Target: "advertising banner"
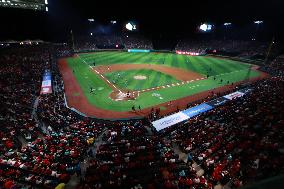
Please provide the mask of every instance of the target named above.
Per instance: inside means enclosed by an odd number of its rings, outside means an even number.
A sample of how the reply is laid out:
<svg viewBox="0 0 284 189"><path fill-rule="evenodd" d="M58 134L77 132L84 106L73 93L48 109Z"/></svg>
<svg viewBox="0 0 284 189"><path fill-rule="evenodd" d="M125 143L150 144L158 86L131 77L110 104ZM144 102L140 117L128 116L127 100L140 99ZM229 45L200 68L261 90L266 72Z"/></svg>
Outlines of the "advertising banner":
<svg viewBox="0 0 284 189"><path fill-rule="evenodd" d="M204 103L194 107L180 112L169 116L152 122L153 126L155 127L157 131L159 131L166 128L182 122L187 120L191 118L192 117L207 111L211 110L213 107L209 105Z"/></svg>
<svg viewBox="0 0 284 189"><path fill-rule="evenodd" d="M180 112L161 119L152 122L153 125L156 129L158 131L187 120L195 116L208 111L216 107L224 104L228 101L237 98L241 97L252 90L253 89L246 88L227 95L208 102L196 106L185 110Z"/></svg>
<svg viewBox="0 0 284 189"><path fill-rule="evenodd" d="M204 104L201 104L192 108L190 108L186 110L182 111L185 114L190 118L197 115L207 111L211 110L213 107L207 104L203 103Z"/></svg>
<svg viewBox="0 0 284 189"><path fill-rule="evenodd" d="M245 94L244 93L237 91L236 92L223 96L225 98L230 100L241 97Z"/></svg>
<svg viewBox="0 0 284 189"><path fill-rule="evenodd" d="M136 52L149 53L150 51L151 50L141 49L128 49L128 52Z"/></svg>
<svg viewBox="0 0 284 189"><path fill-rule="evenodd" d="M154 127L155 127L157 131L159 131L166 128L189 119L189 117L183 113L181 112L179 112L161 119L157 120L153 122L152 123Z"/></svg>
<svg viewBox="0 0 284 189"><path fill-rule="evenodd" d="M176 54L185 55L198 56L201 54L199 53L194 52L180 51L176 51Z"/></svg>
<svg viewBox="0 0 284 189"><path fill-rule="evenodd" d="M238 91L241 92L245 94L251 92L253 90L249 88L245 88Z"/></svg>
<svg viewBox="0 0 284 189"><path fill-rule="evenodd" d="M210 101L205 104L207 104L213 107L216 107L222 105L228 101L229 100L223 97L219 97L221 98L218 98L214 100Z"/></svg>
<svg viewBox="0 0 284 189"><path fill-rule="evenodd" d="M52 87L51 78L51 74L49 70L45 70L45 74L44 72L41 88L41 92L39 93L43 94L47 94L52 93Z"/></svg>

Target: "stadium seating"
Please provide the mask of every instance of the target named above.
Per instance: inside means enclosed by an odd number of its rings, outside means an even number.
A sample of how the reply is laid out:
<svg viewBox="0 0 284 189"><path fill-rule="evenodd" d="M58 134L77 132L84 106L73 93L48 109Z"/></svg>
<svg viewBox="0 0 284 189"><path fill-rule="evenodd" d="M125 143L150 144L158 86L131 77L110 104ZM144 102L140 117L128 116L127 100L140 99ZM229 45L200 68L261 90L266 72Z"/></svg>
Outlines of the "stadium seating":
<svg viewBox="0 0 284 189"><path fill-rule="evenodd" d="M87 37L85 36L79 36L75 38L75 50L78 51L86 51L102 49L153 49L153 46L151 41L145 37L141 35L136 34L118 35L95 35Z"/></svg>
<svg viewBox="0 0 284 189"><path fill-rule="evenodd" d="M270 44L270 42L251 41L237 40L198 40L182 39L177 45L175 49L179 51L185 51L199 53L203 54L207 52L213 53L212 52L219 54L237 56L242 58L253 59L260 59L264 60L266 57L267 50ZM273 45L273 46L271 54L276 54L274 53L278 52L277 44Z"/></svg>
<svg viewBox="0 0 284 189"><path fill-rule="evenodd" d="M177 188L212 188L217 185L227 185L233 188L279 174L284 172L284 156L283 152L284 124L283 115L284 99L283 54L261 69L272 76L268 78L249 85L254 91L241 98L233 100L218 108L193 118L184 124L175 126L158 133L153 130L148 120L118 121L114 122L83 118L65 106L64 89L62 78L56 64L56 56L67 56L71 54L70 47L48 45L45 46L13 48L2 51L0 58L1 97L0 160L0 188L26 188L30 187L47 188L54 188L60 183L68 183L71 177L79 178L77 188L164 188L168 189ZM97 38L96 43L108 44L123 43L126 48L152 48L152 43L132 37ZM40 90L42 75L45 69L51 69L53 81L53 94L40 95ZM220 47L225 43L211 42L214 46L196 42L187 44L179 44L176 49L202 52L206 49ZM239 52L244 53L248 42L232 42L233 46L223 46L224 50L240 49ZM262 46L258 44L259 48L256 53L263 53ZM79 48L92 48L92 45L83 45ZM204 100L214 99L217 95L213 95ZM159 117L158 113L155 118Z"/></svg>

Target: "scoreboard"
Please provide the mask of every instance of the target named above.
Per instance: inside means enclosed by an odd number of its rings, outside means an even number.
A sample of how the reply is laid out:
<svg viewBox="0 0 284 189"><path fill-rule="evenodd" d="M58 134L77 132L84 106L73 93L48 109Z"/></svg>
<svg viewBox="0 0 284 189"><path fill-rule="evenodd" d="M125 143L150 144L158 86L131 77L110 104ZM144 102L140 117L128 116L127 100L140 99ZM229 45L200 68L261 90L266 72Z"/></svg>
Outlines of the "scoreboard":
<svg viewBox="0 0 284 189"><path fill-rule="evenodd" d="M42 11L48 11L48 0L0 0L0 7L16 8L29 9L37 10Z"/></svg>

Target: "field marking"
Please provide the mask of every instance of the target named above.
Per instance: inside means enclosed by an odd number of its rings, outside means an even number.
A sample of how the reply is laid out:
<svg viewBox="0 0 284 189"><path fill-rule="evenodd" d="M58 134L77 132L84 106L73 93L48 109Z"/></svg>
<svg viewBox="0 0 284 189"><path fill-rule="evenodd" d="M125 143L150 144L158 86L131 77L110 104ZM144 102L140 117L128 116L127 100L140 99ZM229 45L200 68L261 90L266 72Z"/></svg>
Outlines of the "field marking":
<svg viewBox="0 0 284 189"><path fill-rule="evenodd" d="M94 70L94 66L90 66L87 62L77 54L76 53L77 57L78 57L88 66L89 66L90 69L91 67L91 70L95 71L98 75L108 82L110 85L121 93L122 91L119 89L112 83L106 78L95 69Z"/></svg>

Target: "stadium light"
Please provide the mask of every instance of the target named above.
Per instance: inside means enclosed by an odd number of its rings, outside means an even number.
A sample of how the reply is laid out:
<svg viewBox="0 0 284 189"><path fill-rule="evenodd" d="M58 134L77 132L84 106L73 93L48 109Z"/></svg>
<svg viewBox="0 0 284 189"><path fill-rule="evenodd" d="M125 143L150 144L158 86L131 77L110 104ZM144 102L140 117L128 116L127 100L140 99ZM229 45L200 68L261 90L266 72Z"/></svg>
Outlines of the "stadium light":
<svg viewBox="0 0 284 189"><path fill-rule="evenodd" d="M127 30L131 31L136 30L136 25L134 23L130 22L125 25L125 26Z"/></svg>
<svg viewBox="0 0 284 189"><path fill-rule="evenodd" d="M214 26L210 24L206 24L204 23L200 25L199 29L205 32L207 31L211 31L212 30L212 26Z"/></svg>
<svg viewBox="0 0 284 189"><path fill-rule="evenodd" d="M89 22L94 22L96 20L92 19L88 19Z"/></svg>
<svg viewBox="0 0 284 189"><path fill-rule="evenodd" d="M262 24L264 22L262 21L258 20L260 21L254 21L255 24Z"/></svg>
<svg viewBox="0 0 284 189"><path fill-rule="evenodd" d="M232 24L233 23L224 23L224 26L228 26Z"/></svg>
<svg viewBox="0 0 284 189"><path fill-rule="evenodd" d="M131 24L129 23L126 24L126 29L130 30L131 32L133 29L133 28Z"/></svg>

